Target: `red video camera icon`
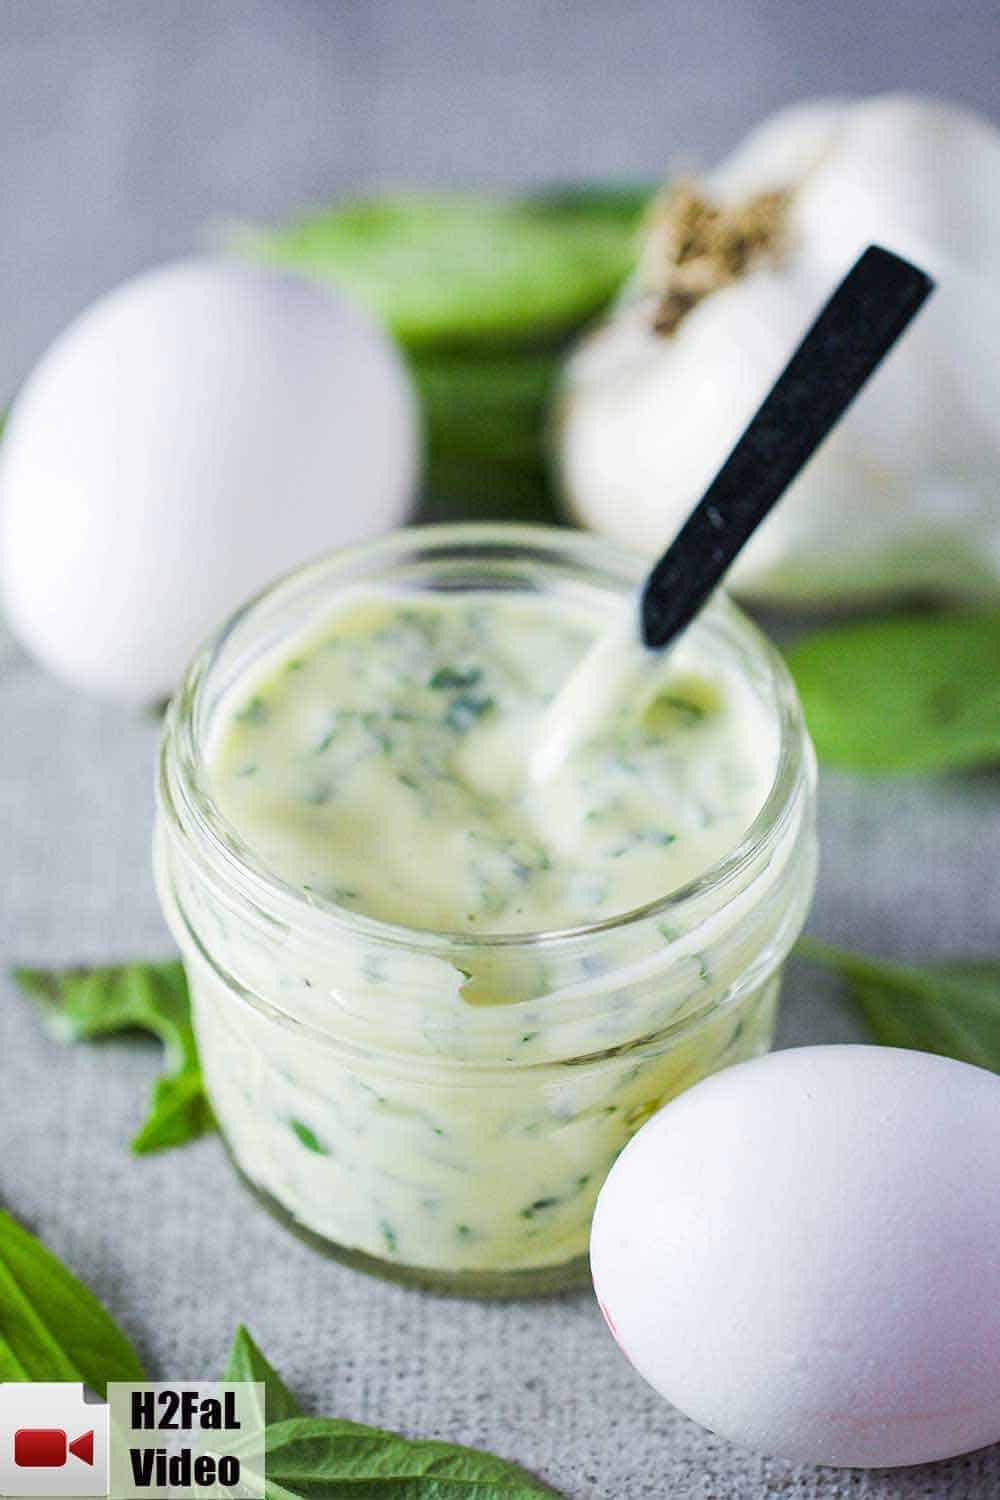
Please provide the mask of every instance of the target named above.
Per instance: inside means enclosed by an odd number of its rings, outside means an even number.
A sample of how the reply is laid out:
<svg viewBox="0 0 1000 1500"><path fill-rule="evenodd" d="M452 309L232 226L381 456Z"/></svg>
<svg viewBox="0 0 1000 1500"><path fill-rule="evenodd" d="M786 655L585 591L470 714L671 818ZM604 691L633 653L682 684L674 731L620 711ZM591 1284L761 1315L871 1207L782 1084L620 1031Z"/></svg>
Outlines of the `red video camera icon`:
<svg viewBox="0 0 1000 1500"><path fill-rule="evenodd" d="M51 1428L21 1428L14 1433L14 1464L22 1468L60 1468L65 1466L69 1453L91 1467L94 1463L94 1430L90 1430L68 1442L66 1430Z"/></svg>

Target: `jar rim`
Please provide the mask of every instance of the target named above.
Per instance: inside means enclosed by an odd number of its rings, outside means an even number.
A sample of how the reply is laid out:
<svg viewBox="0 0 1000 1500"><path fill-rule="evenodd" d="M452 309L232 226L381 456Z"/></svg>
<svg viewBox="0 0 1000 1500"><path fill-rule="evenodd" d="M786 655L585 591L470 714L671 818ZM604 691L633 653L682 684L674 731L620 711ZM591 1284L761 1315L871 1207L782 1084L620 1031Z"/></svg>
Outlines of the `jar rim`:
<svg viewBox="0 0 1000 1500"><path fill-rule="evenodd" d="M564 948L675 916L734 882L781 838L809 769L808 739L796 690L780 653L757 626L721 591L706 607L766 671L776 707L778 751L769 791L736 846L683 885L629 910L594 922L564 928L492 933L411 927L349 910L315 892L307 892L273 872L222 813L212 793L196 728L210 674L236 632L253 624L259 612L324 579L342 587L356 581L346 576L350 567L403 562L410 551L429 560L464 551L546 565L569 564L605 584L639 587L648 565L642 557L590 533L552 526L512 524L499 521L413 526L399 529L370 542L337 548L269 583L228 618L192 659L169 706L161 739L158 785L160 803L200 844L204 858L222 872L224 882L273 917L308 933L312 941L336 940L348 933L374 944L444 955L464 951Z"/></svg>

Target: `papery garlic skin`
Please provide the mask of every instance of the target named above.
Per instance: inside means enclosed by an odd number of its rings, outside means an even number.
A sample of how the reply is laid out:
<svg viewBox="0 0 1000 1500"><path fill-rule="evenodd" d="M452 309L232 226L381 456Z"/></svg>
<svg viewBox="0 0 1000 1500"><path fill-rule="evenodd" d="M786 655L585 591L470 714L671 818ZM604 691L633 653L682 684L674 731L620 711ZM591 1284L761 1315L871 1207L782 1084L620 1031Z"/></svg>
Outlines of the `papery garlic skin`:
<svg viewBox="0 0 1000 1500"><path fill-rule="evenodd" d="M751 264L744 277L698 300L670 335L655 331L656 301L649 288L668 241L654 219L636 273L611 317L573 352L567 368L556 432L560 481L572 516L584 524L653 555L668 543L716 472L832 287L866 246L875 241L916 261L938 280L937 291L893 354L737 561L730 580L747 597L784 602L844 602L891 591L932 588L976 596L1000 593L1000 132L983 119L942 102L894 94L860 102L820 101L794 107L765 122L704 183L710 199L731 208L764 191L788 193L786 218L773 252Z"/></svg>

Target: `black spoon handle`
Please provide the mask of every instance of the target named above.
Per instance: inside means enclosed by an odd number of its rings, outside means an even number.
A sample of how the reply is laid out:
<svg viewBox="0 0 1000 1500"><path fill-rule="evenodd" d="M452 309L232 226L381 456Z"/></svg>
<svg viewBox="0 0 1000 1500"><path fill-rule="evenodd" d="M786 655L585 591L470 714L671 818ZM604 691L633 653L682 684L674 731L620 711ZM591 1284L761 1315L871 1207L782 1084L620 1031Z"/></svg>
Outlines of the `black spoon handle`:
<svg viewBox="0 0 1000 1500"><path fill-rule="evenodd" d="M842 281L815 320L700 502L648 577L641 596L641 636L648 647L661 649L692 620L750 536L824 439L931 292L935 284L926 273L882 247L869 246Z"/></svg>

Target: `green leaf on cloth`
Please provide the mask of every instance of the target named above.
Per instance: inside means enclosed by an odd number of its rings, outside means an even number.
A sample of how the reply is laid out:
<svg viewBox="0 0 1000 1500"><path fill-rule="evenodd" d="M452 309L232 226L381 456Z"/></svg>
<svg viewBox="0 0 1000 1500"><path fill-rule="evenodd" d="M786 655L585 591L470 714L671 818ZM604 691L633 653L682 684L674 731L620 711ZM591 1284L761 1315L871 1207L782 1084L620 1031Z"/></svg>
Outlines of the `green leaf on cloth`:
<svg viewBox="0 0 1000 1500"><path fill-rule="evenodd" d="M94 1296L41 1243L8 1214L0 1210L0 1381L26 1381L47 1382L81 1381L103 1398L109 1381L140 1381L146 1378L135 1349Z"/></svg>
<svg viewBox="0 0 1000 1500"><path fill-rule="evenodd" d="M390 1432L347 1421L320 1417L291 1419L268 1427L266 1434L266 1481L269 1500L404 1500L551 1500L555 1492L517 1465L486 1453L436 1440L412 1440Z"/></svg>
<svg viewBox="0 0 1000 1500"><path fill-rule="evenodd" d="M265 1424L282 1422L302 1414L302 1407L261 1351L245 1326L241 1323L236 1332L222 1379L225 1381L263 1383L266 1389L266 1415L262 1414Z"/></svg>
<svg viewBox="0 0 1000 1500"><path fill-rule="evenodd" d="M297 1402L243 1325L238 1329L223 1379L264 1382L269 1423L266 1429L266 1493L269 1500L397 1500L550 1500L557 1493L511 1462L480 1451L437 1440L409 1439L395 1433L346 1420L302 1416ZM259 1457L250 1453L243 1455L244 1478L252 1474Z"/></svg>
<svg viewBox="0 0 1000 1500"><path fill-rule="evenodd" d="M811 635L788 652L788 660L820 760L862 772L928 773L1000 762L1000 611L899 616L871 623L846 625Z"/></svg>
<svg viewBox="0 0 1000 1500"><path fill-rule="evenodd" d="M1000 959L956 960L918 966L880 960L828 945L808 936L800 939L795 951L802 957L834 970L846 981L848 994L864 1018L876 1042L944 1055L1000 1073Z"/></svg>
<svg viewBox="0 0 1000 1500"><path fill-rule="evenodd" d="M145 1120L132 1142L132 1149L139 1154L181 1145L216 1127L204 1087L190 1015L190 1003L185 973L179 960L86 968L49 969L17 967L12 974L22 991L37 1004L47 1030L56 1039L67 1044L138 1030L154 1035L164 1044L166 1071L155 1083Z"/></svg>
<svg viewBox="0 0 1000 1500"><path fill-rule="evenodd" d="M650 194L649 188L595 186L543 192L521 197L467 193L415 192L348 201L277 230L236 229L231 237L235 249L334 280L372 309L407 348L488 342L506 344L557 338L593 316L607 304L633 265L635 235Z"/></svg>

